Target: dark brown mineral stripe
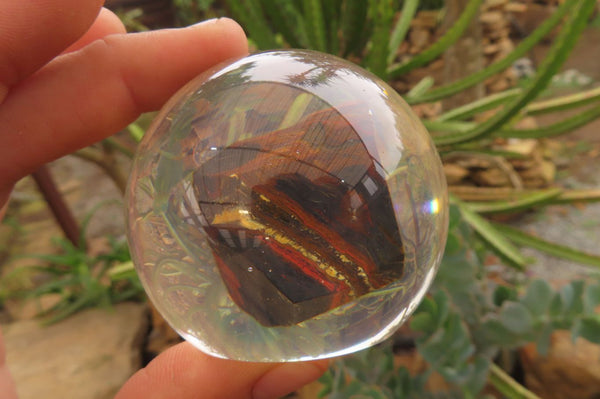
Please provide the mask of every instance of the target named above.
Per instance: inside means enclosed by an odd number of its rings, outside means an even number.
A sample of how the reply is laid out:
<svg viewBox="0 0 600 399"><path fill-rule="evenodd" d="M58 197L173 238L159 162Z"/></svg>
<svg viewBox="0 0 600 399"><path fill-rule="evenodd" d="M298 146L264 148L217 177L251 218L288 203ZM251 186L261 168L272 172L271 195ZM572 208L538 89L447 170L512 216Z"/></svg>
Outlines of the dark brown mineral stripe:
<svg viewBox="0 0 600 399"><path fill-rule="evenodd" d="M305 92L282 85L273 85L266 91L253 87L239 92L256 98L257 107L240 109L233 98L223 107L216 109L205 103L201 107L204 115L195 119L192 135L203 135L199 156L204 159L193 176L194 192L205 223L202 228L206 231L224 281L233 299L240 307L265 326L284 326L298 323L328 311L397 280L403 273L404 252L384 172L371 157L363 140L339 112L319 99L303 97L295 104L298 95L307 96ZM232 113L215 125L210 123L212 113ZM361 125L369 127L372 122L365 121ZM355 105L347 104L349 110L354 110ZM268 98L259 98L267 92Z"/></svg>

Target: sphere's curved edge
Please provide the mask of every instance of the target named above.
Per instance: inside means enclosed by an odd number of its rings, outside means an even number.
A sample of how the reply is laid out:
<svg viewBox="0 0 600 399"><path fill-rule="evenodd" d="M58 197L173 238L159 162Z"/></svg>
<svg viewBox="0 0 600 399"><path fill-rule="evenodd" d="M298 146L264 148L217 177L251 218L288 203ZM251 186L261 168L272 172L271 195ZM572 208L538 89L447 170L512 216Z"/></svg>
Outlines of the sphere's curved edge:
<svg viewBox="0 0 600 399"><path fill-rule="evenodd" d="M399 95L376 77L343 59L312 51L275 50L225 61L186 84L163 108L139 148L128 186L128 238L134 262L147 293L165 319L183 338L204 353L214 357L247 362L294 362L331 358L357 352L384 341L406 321L425 294L441 261L448 221L445 180L435 148L424 127ZM396 290L385 290L390 282L399 284Z"/></svg>
<svg viewBox="0 0 600 399"><path fill-rule="evenodd" d="M246 362L265 363L299 362L329 359L347 355L367 349L382 342L394 333L398 326L397 325L392 328L383 331L373 339L369 340L335 352L326 353L318 356L307 356L271 358L237 357L230 357L218 352L216 352L209 348L200 340L196 336L181 332L177 333L196 348L202 352L211 356L218 358L236 361ZM400 324L404 321L403 319Z"/></svg>

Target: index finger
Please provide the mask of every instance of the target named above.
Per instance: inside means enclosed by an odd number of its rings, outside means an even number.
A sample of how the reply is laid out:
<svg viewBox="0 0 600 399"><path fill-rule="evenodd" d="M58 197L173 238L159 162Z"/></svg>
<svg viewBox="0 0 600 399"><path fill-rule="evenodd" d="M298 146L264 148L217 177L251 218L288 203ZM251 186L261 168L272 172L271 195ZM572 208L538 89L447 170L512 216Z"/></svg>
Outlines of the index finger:
<svg viewBox="0 0 600 399"><path fill-rule="evenodd" d="M84 34L96 18L104 1L100 0L40 0L34 1L12 0L2 0L2 9L0 13L0 104L10 88L40 68Z"/></svg>
<svg viewBox="0 0 600 399"><path fill-rule="evenodd" d="M0 182L0 201L11 185L21 177L30 173L41 165L115 133L132 121L142 112L157 109L181 86L206 69L229 58L243 56L247 51L247 44L243 31L234 21L224 19L205 22L188 28L121 35L111 35L95 42L78 51L61 56L11 91L0 109L0 174L4 180Z"/></svg>

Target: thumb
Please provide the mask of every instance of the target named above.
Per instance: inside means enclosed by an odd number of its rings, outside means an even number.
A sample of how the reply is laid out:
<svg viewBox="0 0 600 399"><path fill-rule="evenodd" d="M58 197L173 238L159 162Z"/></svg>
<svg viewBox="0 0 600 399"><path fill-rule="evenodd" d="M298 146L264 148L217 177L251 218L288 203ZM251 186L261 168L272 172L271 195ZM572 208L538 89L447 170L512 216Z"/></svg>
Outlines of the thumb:
<svg viewBox="0 0 600 399"><path fill-rule="evenodd" d="M0 328L0 391L3 395L2 398L7 399L17 399L16 388L5 363L5 348L3 340L2 332ZM0 220L1 218L1 211L0 209Z"/></svg>
<svg viewBox="0 0 600 399"><path fill-rule="evenodd" d="M161 398L196 399L272 399L279 398L316 379L327 369L328 361L318 361L279 364L275 363L257 363L241 362L215 358L201 352L188 343L181 343L162 353L144 368L136 373L120 390L115 399L157 399Z"/></svg>

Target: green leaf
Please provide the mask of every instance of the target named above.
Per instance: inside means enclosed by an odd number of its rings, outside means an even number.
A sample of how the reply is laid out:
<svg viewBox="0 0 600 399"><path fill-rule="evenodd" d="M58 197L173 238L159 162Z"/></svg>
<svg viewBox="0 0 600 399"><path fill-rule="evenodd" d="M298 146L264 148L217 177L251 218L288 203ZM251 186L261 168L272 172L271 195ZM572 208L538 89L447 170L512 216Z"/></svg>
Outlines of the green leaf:
<svg viewBox="0 0 600 399"><path fill-rule="evenodd" d="M430 334L439 328L445 321L449 312L449 306L447 296L441 291L437 291L432 298L427 297L420 303L415 313L411 319L411 328Z"/></svg>
<svg viewBox="0 0 600 399"><path fill-rule="evenodd" d="M547 356L551 343L552 334L554 331L554 327L549 323L544 325L539 336L536 341L536 348L539 353L543 356Z"/></svg>
<svg viewBox="0 0 600 399"><path fill-rule="evenodd" d="M575 290L572 284L566 284L561 288L560 292L561 300L562 298L563 310L566 312L571 308L574 301L575 295Z"/></svg>
<svg viewBox="0 0 600 399"><path fill-rule="evenodd" d="M448 235L447 239L444 254L449 255L455 254L458 252L462 250L464 244L457 234L450 232Z"/></svg>
<svg viewBox="0 0 600 399"><path fill-rule="evenodd" d="M327 42L328 46L327 49L328 53L336 55L340 54L340 49L339 26L339 19L333 19L329 20L325 20L329 22L326 24L328 31L328 37Z"/></svg>
<svg viewBox="0 0 600 399"><path fill-rule="evenodd" d="M573 339L581 337L595 344L600 344L600 315L594 315L580 319L573 330Z"/></svg>
<svg viewBox="0 0 600 399"><path fill-rule="evenodd" d="M322 398L331 393L332 389L331 389L333 382L334 376L333 378L333 373L331 368L330 368L325 371L325 372L318 380L322 385L323 386L321 390L318 394L318 398Z"/></svg>
<svg viewBox="0 0 600 399"><path fill-rule="evenodd" d="M596 189L588 189L574 190L564 190L562 194L552 202L558 204L562 203L585 202L593 202L600 201L600 190Z"/></svg>
<svg viewBox="0 0 600 399"><path fill-rule="evenodd" d="M431 88L435 82L433 78L431 76L427 76L422 79L408 92L406 96L408 97L413 96L417 96L422 94Z"/></svg>
<svg viewBox="0 0 600 399"><path fill-rule="evenodd" d="M537 279L530 283L525 294L520 302L534 315L539 316L544 314L547 312L553 297L554 292L546 281Z"/></svg>
<svg viewBox="0 0 600 399"><path fill-rule="evenodd" d="M233 15L241 24L246 30L250 37L257 45L261 49L271 49L276 47L275 36L271 30L258 0L247 0L243 1L237 0L226 0L226 2Z"/></svg>
<svg viewBox="0 0 600 399"><path fill-rule="evenodd" d="M519 245L526 246L533 248L559 258L570 260L579 263L593 266L600 267L600 256L585 253L570 247L547 241L524 232L521 230L503 224L495 223L492 226L505 237Z"/></svg>
<svg viewBox="0 0 600 399"><path fill-rule="evenodd" d="M295 6L294 3L287 0L261 0L264 9L276 31L282 35L286 42L295 48L305 48L309 47L304 20L302 15Z"/></svg>
<svg viewBox="0 0 600 399"><path fill-rule="evenodd" d="M433 294L433 298L436 304L436 321L438 328L444 323L447 318L449 314L449 303L448 298L443 291L438 291Z"/></svg>
<svg viewBox="0 0 600 399"><path fill-rule="evenodd" d="M414 69L425 65L436 58L458 40L465 30L470 24L477 13L483 0L470 0L459 18L449 30L435 43L408 61L398 65L393 65L388 68L388 73L391 78L396 78Z"/></svg>
<svg viewBox="0 0 600 399"><path fill-rule="evenodd" d="M510 331L517 334L524 334L531 331L533 326L533 319L531 314L525 306L517 302L506 302L501 309L499 317L503 325Z"/></svg>
<svg viewBox="0 0 600 399"><path fill-rule="evenodd" d="M502 201L471 202L466 205L473 211L479 213L490 213L515 212L529 210L535 206L544 205L548 203L553 199L557 197L562 193L562 189L548 189L524 193L515 199ZM493 225L498 228L498 223Z"/></svg>
<svg viewBox="0 0 600 399"><path fill-rule="evenodd" d="M368 40L367 28L368 2L363 0L345 0L342 5L341 25L343 45L343 56L345 57L352 53L359 55Z"/></svg>
<svg viewBox="0 0 600 399"><path fill-rule="evenodd" d="M469 132L479 124L473 122L455 121L424 120L422 122L429 132L446 132L452 134L463 134ZM438 136L434 135L433 138L435 142L436 137L446 137L444 136Z"/></svg>
<svg viewBox="0 0 600 399"><path fill-rule="evenodd" d="M324 21L321 2L318 0L303 0L303 6L307 35L312 48L319 51L325 52L327 48L326 42L327 38Z"/></svg>
<svg viewBox="0 0 600 399"><path fill-rule="evenodd" d="M405 38L417 9L419 2L418 0L404 0L400 16L397 21L392 32L389 43L389 51L387 60L387 64L391 65L395 59L399 48Z"/></svg>
<svg viewBox="0 0 600 399"><path fill-rule="evenodd" d="M563 119L559 122L546 126L530 129L501 129L498 133L494 134L495 137L510 138L539 138L552 137L572 131L593 121L600 118L600 106L596 106L578 114L568 118Z"/></svg>
<svg viewBox="0 0 600 399"><path fill-rule="evenodd" d="M327 51L331 54L339 54L340 46L339 24L340 26L342 0L331 0L329 1L322 1L323 16L327 37Z"/></svg>
<svg viewBox="0 0 600 399"><path fill-rule="evenodd" d="M480 392L484 387L487 381L490 366L492 362L486 357L479 355L475 355L473 363L473 371L472 375L470 379L465 385L469 388L471 392ZM485 396L480 398L485 399Z"/></svg>
<svg viewBox="0 0 600 399"><path fill-rule="evenodd" d="M547 100L535 102L528 105L523 111L526 115L536 115L553 112L562 111L589 104L600 100L600 86L586 91Z"/></svg>
<svg viewBox="0 0 600 399"><path fill-rule="evenodd" d="M555 319L562 317L564 310L563 300L561 294L562 293L555 293L550 303L549 309L549 313L552 318Z"/></svg>
<svg viewBox="0 0 600 399"><path fill-rule="evenodd" d="M381 78L387 81L387 65L389 34L393 20L393 9L392 0L373 0L370 7L371 17L374 23L373 32L371 37L369 50L366 59L366 68Z"/></svg>
<svg viewBox="0 0 600 399"><path fill-rule="evenodd" d="M524 257L519 250L508 241L501 232L500 232L489 222L471 210L466 205L462 205L460 208L465 221L491 246L491 248L504 258L510 262L510 265L520 270L524 269L525 265L529 263L529 260Z"/></svg>
<svg viewBox="0 0 600 399"><path fill-rule="evenodd" d="M487 345L491 344L506 347L511 347L515 345L516 338L512 332L506 327L503 324L497 317L498 316L492 313L482 324L479 333L480 341L484 340Z"/></svg>
<svg viewBox="0 0 600 399"><path fill-rule="evenodd" d="M463 323L461 322L460 315L456 313L452 313L444 324L443 328L438 329L435 333L423 339L421 338L417 341L419 352L428 362L432 363L438 371L442 371L443 367L451 364L455 364L464 361L463 355L468 352L469 356L473 352L467 331ZM470 346L465 351L464 347L465 345Z"/></svg>
<svg viewBox="0 0 600 399"><path fill-rule="evenodd" d="M507 398L522 399L542 399L517 382L507 373L495 364L491 364L490 370L489 381L491 385Z"/></svg>
<svg viewBox="0 0 600 399"><path fill-rule="evenodd" d="M515 301L517 297L517 294L515 290L509 287L503 286L498 286L494 291L492 299L494 304L499 307L506 301Z"/></svg>
<svg viewBox="0 0 600 399"><path fill-rule="evenodd" d="M414 331L420 331L428 334L432 334L436 328L436 324L431 314L423 312L411 316L413 317L410 320L410 328Z"/></svg>
<svg viewBox="0 0 600 399"><path fill-rule="evenodd" d="M135 142L139 143L145 134L144 129L142 129L135 121L127 126L127 129L130 135L133 139Z"/></svg>
<svg viewBox="0 0 600 399"><path fill-rule="evenodd" d="M584 310L585 314L593 314L596 312L596 308L600 305L600 285L588 285L585 290L583 299L584 305Z"/></svg>
<svg viewBox="0 0 600 399"><path fill-rule="evenodd" d="M576 317L582 313L584 309L583 295L585 286L583 281L579 280L577 281L571 281L571 283L567 285L562 288L561 292L565 306L566 315L571 318ZM568 292L568 297L566 296Z"/></svg>
<svg viewBox="0 0 600 399"><path fill-rule="evenodd" d="M514 88L506 91L490 95L462 106L457 107L439 116L436 120L440 122L454 120L464 120L484 111L488 111L506 103L520 94L523 90L519 88ZM411 97L418 97L424 95L426 92L418 93L414 93L410 92L405 96L410 100Z"/></svg>
<svg viewBox="0 0 600 399"><path fill-rule="evenodd" d="M461 222L462 221L461 216L460 208L455 204L450 204L449 207L449 225L448 230L451 231L455 229Z"/></svg>
<svg viewBox="0 0 600 399"><path fill-rule="evenodd" d="M417 308L416 312L414 313L417 314L423 312L428 313L432 315L437 315L438 311L437 313L438 308L436 303L433 299L429 297L425 297L421 302Z"/></svg>
<svg viewBox="0 0 600 399"><path fill-rule="evenodd" d="M537 43L551 31L563 18L571 8L575 6L575 1L565 1L559 7L551 16L542 23L532 34L528 36L510 53L504 58L477 72L457 81L453 82L430 91L418 98L414 98L406 99L409 104L413 104L436 101L467 89L504 70L511 66L514 62L528 53L533 47Z"/></svg>

